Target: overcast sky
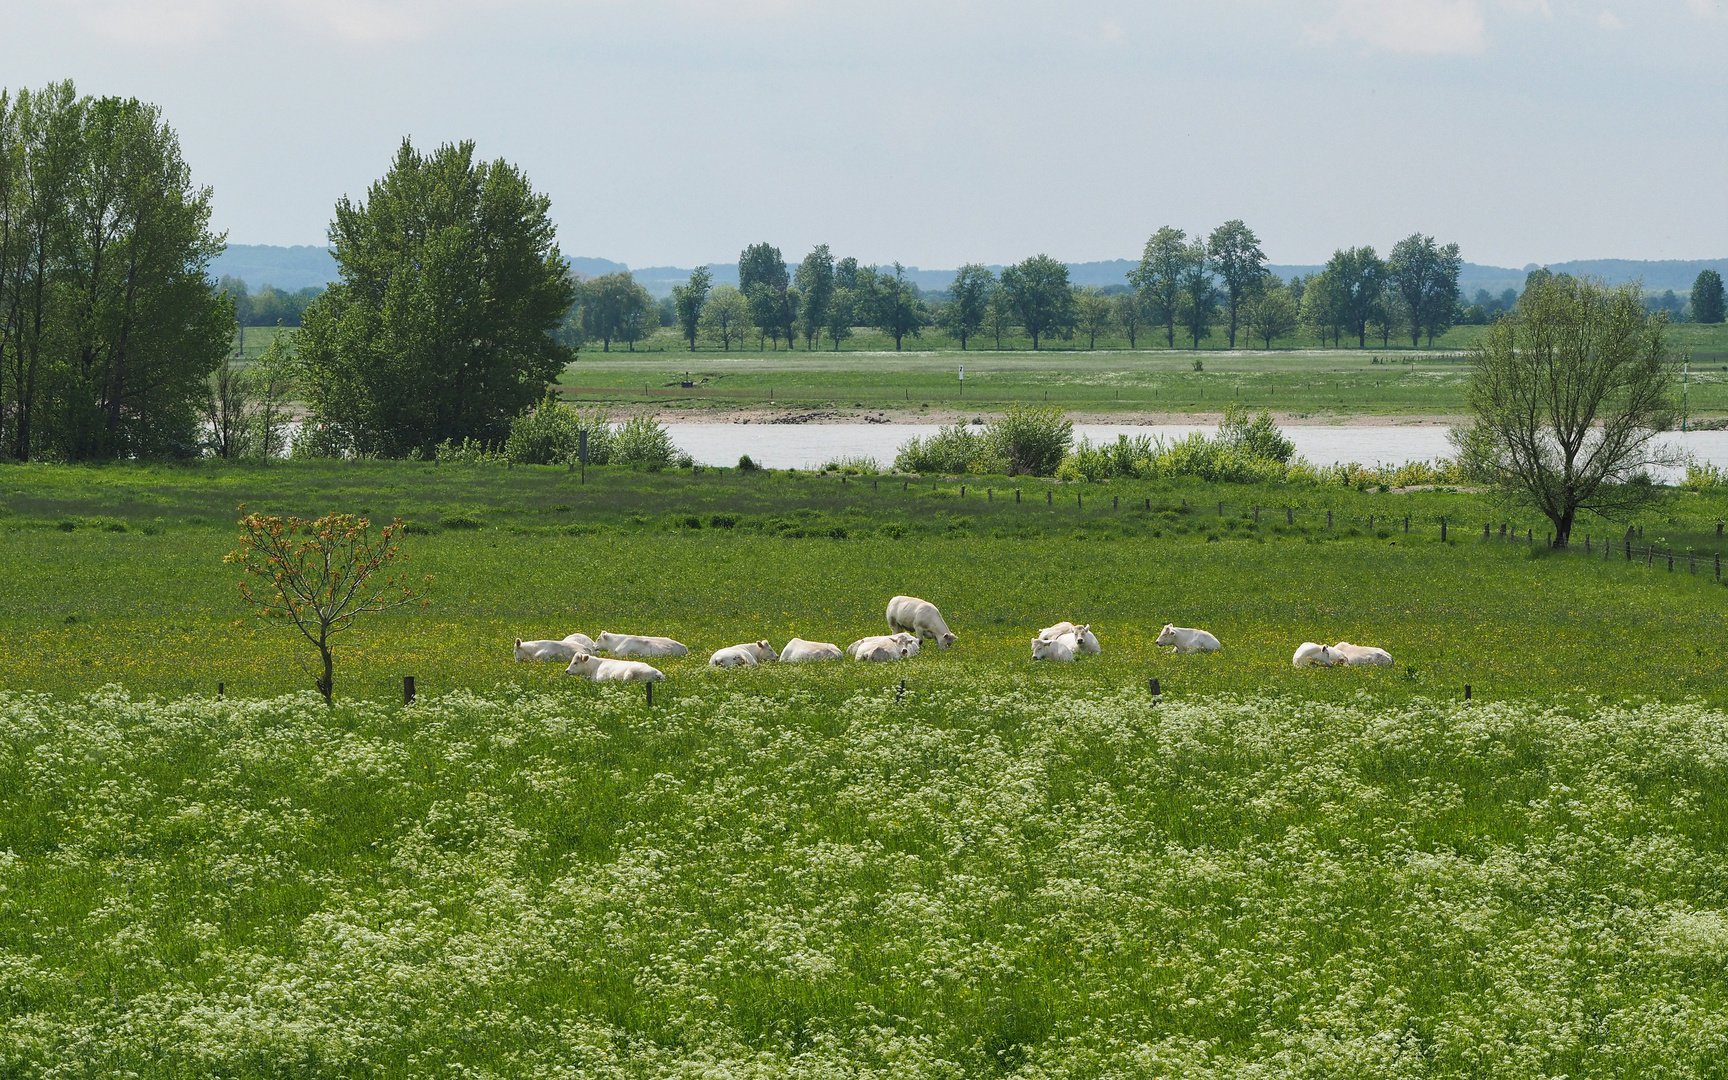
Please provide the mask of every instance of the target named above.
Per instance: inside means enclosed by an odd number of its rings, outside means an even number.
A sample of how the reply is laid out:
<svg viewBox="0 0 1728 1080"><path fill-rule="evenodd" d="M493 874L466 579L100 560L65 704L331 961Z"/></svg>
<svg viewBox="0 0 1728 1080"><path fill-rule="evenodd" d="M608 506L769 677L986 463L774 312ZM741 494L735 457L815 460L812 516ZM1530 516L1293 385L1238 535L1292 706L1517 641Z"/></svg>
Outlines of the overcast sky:
<svg viewBox="0 0 1728 1080"><path fill-rule="evenodd" d="M481 154L518 163L551 198L563 251L645 265L732 261L746 243L768 239L794 260L819 241L864 260L949 268L965 261L1008 262L1042 251L1070 261L1136 256L1149 233L1164 223L1199 231L1239 216L1257 231L1272 262L1320 262L1338 245L1389 245L1417 229L1461 244L1469 261L1516 266L1581 258L1717 258L1728 255L1728 0L1202 0L1166 2L655 0L411 0L0 0L11 39L3 77L11 88L71 77L84 93L134 95L162 106L197 179L214 187L217 225L236 243L321 244L337 196L363 197L405 135L421 146L472 138Z"/></svg>

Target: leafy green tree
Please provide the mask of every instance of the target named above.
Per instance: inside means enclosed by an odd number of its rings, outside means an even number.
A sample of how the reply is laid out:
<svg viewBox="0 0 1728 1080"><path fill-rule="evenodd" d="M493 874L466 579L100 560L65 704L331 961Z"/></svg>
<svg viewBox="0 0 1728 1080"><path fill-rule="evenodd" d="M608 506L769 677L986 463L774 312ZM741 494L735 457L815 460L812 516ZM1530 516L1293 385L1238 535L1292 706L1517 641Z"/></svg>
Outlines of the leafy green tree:
<svg viewBox="0 0 1728 1080"><path fill-rule="evenodd" d="M1287 337L1294 332L1298 324L1297 309L1288 289L1273 276L1262 289L1246 301L1244 327L1253 338L1263 341L1265 348L1270 349L1274 340Z"/></svg>
<svg viewBox="0 0 1728 1080"><path fill-rule="evenodd" d="M1219 279L1223 282L1228 319L1228 336L1231 349L1235 348L1241 304L1260 289L1265 275L1265 257L1257 236L1238 218L1225 223L1213 231L1207 242L1208 258Z"/></svg>
<svg viewBox="0 0 1728 1080"><path fill-rule="evenodd" d="M905 279L903 266L895 262L893 276L870 270L859 270L857 277L867 303L873 326L894 337L896 351L901 350L903 337L907 335L919 336L923 327L929 324L928 311L915 285Z"/></svg>
<svg viewBox="0 0 1728 1080"><path fill-rule="evenodd" d="M626 342L634 352L634 342L644 336L654 305L651 295L625 270L592 279L583 285L583 328L588 337L603 341L603 352L609 352L610 343L614 340Z"/></svg>
<svg viewBox="0 0 1728 1080"><path fill-rule="evenodd" d="M773 335L776 349L783 334L791 344L794 313L789 306L787 294L791 284L788 269L778 248L764 242L748 246L740 255L740 289L751 307L751 317L762 337Z"/></svg>
<svg viewBox="0 0 1728 1080"><path fill-rule="evenodd" d="M1439 247L1433 237L1417 233L1395 244L1385 270L1395 284L1405 303L1413 347L1419 344L1422 333L1426 330L1430 342L1450 327L1458 301L1458 280L1463 265L1457 243Z"/></svg>
<svg viewBox="0 0 1728 1080"><path fill-rule="evenodd" d="M1113 299L1113 320L1128 338L1130 349L1137 348L1137 336L1144 324L1145 305L1143 299L1137 292L1130 291L1117 294Z"/></svg>
<svg viewBox="0 0 1728 1080"><path fill-rule="evenodd" d="M1186 231L1167 226L1159 229L1146 243L1139 266L1128 274L1130 284L1139 292L1145 303L1148 319L1166 329L1167 347L1173 348L1175 329L1179 319L1184 279L1192 249L1186 241Z"/></svg>
<svg viewBox="0 0 1728 1080"><path fill-rule="evenodd" d="M1096 338L1099 333L1107 333L1114 321L1115 305L1097 286L1074 290L1074 299L1077 328L1088 336L1088 350L1096 350Z"/></svg>
<svg viewBox="0 0 1728 1080"><path fill-rule="evenodd" d="M990 300L997 287L995 275L987 268L979 264L969 263L960 267L949 289L951 300L943 309L941 322L945 329L959 340L963 351L967 348L968 339L984 325Z"/></svg>
<svg viewBox="0 0 1728 1080"><path fill-rule="evenodd" d="M703 266L693 270L687 283L674 288L672 297L678 321L690 351L694 351L700 329L702 311L710 293L712 277L709 267Z"/></svg>
<svg viewBox="0 0 1728 1080"><path fill-rule="evenodd" d="M714 288L701 316L701 326L704 334L709 340L718 341L724 351L728 351L734 342L743 342L754 329L747 300L737 288L726 285Z"/></svg>
<svg viewBox="0 0 1728 1080"><path fill-rule="evenodd" d="M1359 346L1365 347L1368 324L1374 319L1379 308L1387 268L1370 245L1358 248L1336 250L1326 267L1336 311L1343 325L1358 338Z"/></svg>
<svg viewBox="0 0 1728 1080"><path fill-rule="evenodd" d="M1002 350L1002 337L1013 329L1016 322L1011 297L999 286L992 294L986 310L984 328L992 335L997 349Z"/></svg>
<svg viewBox="0 0 1728 1080"><path fill-rule="evenodd" d="M834 259L827 244L821 244L812 250L800 264L795 276L795 284L800 297L801 323L808 351L814 349L814 341L820 337L827 325L828 309L832 302L835 290Z"/></svg>
<svg viewBox="0 0 1728 1080"><path fill-rule="evenodd" d="M1018 322L1032 339L1033 349L1038 351L1042 338L1053 334L1064 335L1071 333L1076 321L1075 303L1066 265L1047 255L1040 254L1003 269L1000 286Z"/></svg>
<svg viewBox="0 0 1728 1080"><path fill-rule="evenodd" d="M574 355L551 336L575 298L568 266L556 245L547 196L535 192L522 172L504 161L476 162L472 143L446 144L427 156L404 140L388 173L370 188L364 204L340 199L329 234L341 277L305 313L299 346L304 392L314 417L357 452L402 455L415 448L428 453L445 440L500 443L508 436L510 420L536 401Z"/></svg>
<svg viewBox="0 0 1728 1080"><path fill-rule="evenodd" d="M849 286L837 286L830 301L826 315L826 330L833 344L833 350L838 353L841 340L852 336L858 302L856 290ZM855 274L848 279L855 281Z"/></svg>
<svg viewBox="0 0 1728 1080"><path fill-rule="evenodd" d="M1408 316L1402 295L1390 276L1386 275L1382 279L1379 296L1369 321L1374 333L1380 338L1383 348L1388 348L1391 335L1408 324ZM1485 317L1483 323L1488 321Z"/></svg>
<svg viewBox="0 0 1728 1080"><path fill-rule="evenodd" d="M1724 285L1720 274L1712 269L1705 269L1698 274L1694 282L1691 293L1692 320L1699 323L1712 324L1725 322Z"/></svg>
<svg viewBox="0 0 1728 1080"><path fill-rule="evenodd" d="M1654 486L1638 480L1650 468L1674 463L1672 453L1657 439L1674 414L1674 362L1664 343L1665 315L1647 313L1636 286L1613 288L1556 275L1527 288L1515 312L1497 321L1473 352L1468 398L1475 423L1453 436L1465 464L1548 516L1554 527L1554 547L1565 548L1580 509L1620 519L1653 496Z"/></svg>
<svg viewBox="0 0 1728 1080"><path fill-rule="evenodd" d="M0 455L26 460L44 454L71 460L195 453L212 375L221 367L234 339L234 290L212 289L207 270L223 243L209 228L210 190L194 186L175 134L155 108L133 99L79 97L69 81L36 93L0 94ZM244 378L229 378L225 389L241 390Z"/></svg>
<svg viewBox="0 0 1728 1080"><path fill-rule="evenodd" d="M1337 346L1346 323L1346 318L1338 287L1331 271L1327 270L1309 276L1306 280L1300 318L1302 325L1318 338L1323 347L1329 342Z"/></svg>
<svg viewBox="0 0 1728 1080"><path fill-rule="evenodd" d="M857 259L850 257L846 257L839 260L835 267L836 287L854 290L859 289L858 274L860 269Z"/></svg>
<svg viewBox="0 0 1728 1080"><path fill-rule="evenodd" d="M1191 337L1195 349L1201 340L1210 337L1218 312L1218 291L1214 283L1206 247L1203 242L1197 240L1187 246L1183 271L1180 281L1179 312L1185 329Z"/></svg>

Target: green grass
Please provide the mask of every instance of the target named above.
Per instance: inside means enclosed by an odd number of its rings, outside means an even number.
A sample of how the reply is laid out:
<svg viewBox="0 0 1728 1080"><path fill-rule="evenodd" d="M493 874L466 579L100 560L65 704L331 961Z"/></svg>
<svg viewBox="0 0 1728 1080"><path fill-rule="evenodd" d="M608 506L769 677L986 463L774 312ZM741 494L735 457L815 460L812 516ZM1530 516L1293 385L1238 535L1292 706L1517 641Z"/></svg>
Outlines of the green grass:
<svg viewBox="0 0 1728 1080"><path fill-rule="evenodd" d="M409 518L413 570L435 575L430 610L388 616L357 633L337 672L340 693L388 699L407 673L429 688L561 686L561 669L511 662L510 639L606 630L671 634L693 646L693 658L667 666L676 693L722 684L702 664L711 649L761 637L846 641L881 630L884 601L900 591L923 595L941 605L964 645L894 669L912 680L928 669L1025 670L1029 635L1061 617L1093 622L1108 649L1102 659L1040 676L1062 685L1138 685L1157 675L1175 692L1283 690L1346 697L1363 685L1396 696L1457 693L1467 681L1481 694L1522 695L1574 689L1668 697L1718 693L1728 652L1715 629L1725 595L1714 582L1715 525L1724 500L1674 492L1644 520L1645 541L1703 553L1697 576L1682 557L1677 570L1542 552L1540 521L1512 514L1514 529L1537 528L1537 547L1481 539L1481 524L1509 520L1486 496L1443 492L1377 493L1318 487L1262 488L1180 484L1053 485L1039 480L881 481L710 470L652 475L594 468L585 487L563 469L319 463L263 467L13 468L1 473L0 561L9 585L0 596L0 686L76 693L116 681L142 693L208 693L219 680L239 695L271 695L310 684L304 647L279 628L259 627L234 594L235 572L220 559L235 544L234 506L311 516L336 510ZM1295 672L1288 660L1297 642L1344 639L1388 647L1403 665L1393 671ZM1222 657L1168 657L1151 644L1164 622L1212 628L1228 645ZM844 689L876 684L881 673L845 664L812 676ZM461 514L482 527L444 530L436 522ZM1450 520L1449 544L1438 542L1440 518Z"/></svg>
<svg viewBox="0 0 1728 1080"><path fill-rule="evenodd" d="M1712 561L1697 575L1480 539L1483 521L1536 527L1480 493L1185 484L1067 485L989 478L871 480L719 470L652 474L386 462L15 468L0 469L0 1077L1125 1076L1724 1076L1728 1035L1728 717L1720 711L1728 658ZM375 619L339 660L335 710L310 695L309 650L247 614L226 564L238 502L267 512L408 517L411 570L433 574L433 607ZM885 598L903 590L937 600L961 641L902 663L706 668L708 650L757 637L847 640L881 630ZM647 706L638 687L602 687L511 658L510 639L579 630L670 633L693 646ZM1669 491L1641 522L1645 539L1713 553L1725 498ZM1092 622L1106 652L1072 665L1032 664L1028 637L1060 617ZM1395 669L1293 670L1295 643L1343 638L1390 648ZM1152 644L1165 620L1214 630L1222 653L1174 658ZM397 704L405 673L423 694L411 709Z"/></svg>
<svg viewBox="0 0 1728 1080"><path fill-rule="evenodd" d="M942 669L898 701L884 672L850 692L804 672L736 672L704 693L645 705L628 690L566 685L546 694L453 694L402 706L323 706L310 694L264 702L139 702L111 692L67 704L0 692L0 1068L16 1077L821 1077L1722 1076L1727 1058L1728 716L1694 706L1391 702L1365 696L1329 706L1275 693L1150 702L1142 690L1062 687L1039 673Z"/></svg>
<svg viewBox="0 0 1728 1080"><path fill-rule="evenodd" d="M1464 351L1482 328L1460 328L1434 351L1384 348L1258 352L1123 350L1029 352L932 349L941 342L908 342L908 352L884 352L878 340L869 356L848 352L681 351L676 341L666 342L666 352L628 353L585 349L560 381L570 399L632 405L647 403L719 410L769 403L814 408L991 409L1015 402L1045 402L1093 412L1216 413L1232 402L1297 416L1386 415L1457 415L1464 412L1468 369ZM1671 330L1676 345L1696 351L1687 402L1692 416L1728 415L1728 330L1684 324ZM961 363L966 368L964 384L956 376Z"/></svg>

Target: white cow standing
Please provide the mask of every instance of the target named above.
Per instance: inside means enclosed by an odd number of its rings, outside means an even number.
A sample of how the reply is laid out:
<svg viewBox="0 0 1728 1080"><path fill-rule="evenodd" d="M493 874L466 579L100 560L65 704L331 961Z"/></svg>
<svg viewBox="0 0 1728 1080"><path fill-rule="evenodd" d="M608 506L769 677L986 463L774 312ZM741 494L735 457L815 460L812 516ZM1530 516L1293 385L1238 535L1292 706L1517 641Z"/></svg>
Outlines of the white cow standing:
<svg viewBox="0 0 1728 1080"><path fill-rule="evenodd" d="M1351 666L1393 666L1393 659L1387 650L1376 647L1360 646L1342 641L1331 647L1331 650L1342 655L1344 664Z"/></svg>
<svg viewBox="0 0 1728 1080"><path fill-rule="evenodd" d="M795 637L789 641L780 652L780 663L797 663L840 659L844 654L840 647L832 643L814 642Z"/></svg>
<svg viewBox="0 0 1728 1080"><path fill-rule="evenodd" d="M1321 666L1328 667L1344 663L1344 657L1326 645L1309 642L1304 642L1295 651L1292 662L1295 667Z"/></svg>
<svg viewBox="0 0 1728 1080"><path fill-rule="evenodd" d="M1031 654L1034 661L1044 660L1067 663L1074 662L1077 643L1076 637L1071 634L1063 634L1053 638L1046 638L1041 635L1031 639Z"/></svg>
<svg viewBox="0 0 1728 1080"><path fill-rule="evenodd" d="M1039 638L1045 640L1053 640L1065 634L1074 636L1076 644L1076 651L1098 656L1101 652L1101 645L1091 631L1089 624L1082 625L1064 621L1043 629L1039 633Z"/></svg>
<svg viewBox="0 0 1728 1080"><path fill-rule="evenodd" d="M912 633L919 639L928 638L933 639L941 649L947 649L957 640L957 636L950 631L939 610L930 602L910 596L898 595L889 601L886 611L886 620L891 630Z"/></svg>
<svg viewBox="0 0 1728 1080"><path fill-rule="evenodd" d="M772 647L769 641L765 639L754 642L736 645L718 650L710 657L709 665L726 668L744 666L754 667L766 662L779 660L779 656Z"/></svg>
<svg viewBox="0 0 1728 1080"><path fill-rule="evenodd" d="M1171 646L1173 653L1188 653L1217 651L1221 649L1221 643L1213 634L1201 629L1177 627L1166 623L1154 643L1159 646Z"/></svg>
<svg viewBox="0 0 1728 1080"><path fill-rule="evenodd" d="M603 632L594 639L595 650L609 653L617 657L645 656L656 657L664 656L679 657L687 655L688 650L685 645L667 637L632 635Z"/></svg>
<svg viewBox="0 0 1728 1080"><path fill-rule="evenodd" d="M846 653L856 660L862 662L892 662L904 659L918 652L918 641L906 632L892 635L878 635L860 639L847 646Z"/></svg>
<svg viewBox="0 0 1728 1080"><path fill-rule="evenodd" d="M582 676L596 682L656 682L665 680L665 674L647 663L628 660L602 659L586 653L579 653L571 661L566 670L567 674Z"/></svg>

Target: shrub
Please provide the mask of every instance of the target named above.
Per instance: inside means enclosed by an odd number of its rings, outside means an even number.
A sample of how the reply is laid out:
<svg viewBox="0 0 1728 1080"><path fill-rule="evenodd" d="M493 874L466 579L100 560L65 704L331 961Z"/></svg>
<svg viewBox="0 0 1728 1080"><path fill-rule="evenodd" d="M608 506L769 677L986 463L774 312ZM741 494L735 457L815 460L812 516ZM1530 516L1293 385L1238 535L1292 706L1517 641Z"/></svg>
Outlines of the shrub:
<svg viewBox="0 0 1728 1080"><path fill-rule="evenodd" d="M986 427L984 438L992 455L1005 461L1007 475L1028 474L1038 476L1049 476L1055 473L1072 444L1072 424L1058 407L1014 405Z"/></svg>
<svg viewBox="0 0 1728 1080"><path fill-rule="evenodd" d="M436 447L435 458L439 463L467 464L474 465L503 463L506 459L502 453L493 450L486 444L471 438L465 438L458 444L446 439Z"/></svg>
<svg viewBox="0 0 1728 1080"><path fill-rule="evenodd" d="M630 418L613 433L609 456L611 464L624 465L656 472L673 465L680 454L665 428L651 415L643 413Z"/></svg>
<svg viewBox="0 0 1728 1080"><path fill-rule="evenodd" d="M1275 461L1286 465L1294 454L1294 444L1287 440L1267 410L1263 410L1251 420L1246 409L1236 404L1227 407L1216 437L1217 441L1245 454L1251 458Z"/></svg>
<svg viewBox="0 0 1728 1080"><path fill-rule="evenodd" d="M483 528L485 523L476 516L466 513L457 513L441 517L438 523L442 528L450 530L471 530Z"/></svg>
<svg viewBox="0 0 1728 1080"><path fill-rule="evenodd" d="M514 464L566 464L579 460L580 431L588 431L588 460L590 464L603 465L609 462L613 431L610 415L606 409L578 410L562 403L550 391L539 405L514 419L504 447L504 456Z"/></svg>
<svg viewBox="0 0 1728 1080"><path fill-rule="evenodd" d="M865 456L842 456L830 460L822 466L821 471L857 475L877 475L883 471L876 458Z"/></svg>
<svg viewBox="0 0 1728 1080"><path fill-rule="evenodd" d="M964 423L941 427L934 436L911 438L899 448L894 466L897 471L924 473L967 473L984 452L986 437L970 430Z"/></svg>
<svg viewBox="0 0 1728 1080"><path fill-rule="evenodd" d="M1687 461L1685 479L1679 485L1682 489L1695 492L1718 491L1728 486L1728 473L1709 462L1700 462L1694 459Z"/></svg>
<svg viewBox="0 0 1728 1080"><path fill-rule="evenodd" d="M737 464L738 471L743 472L751 472L760 471L761 467L747 454L741 456Z"/></svg>

